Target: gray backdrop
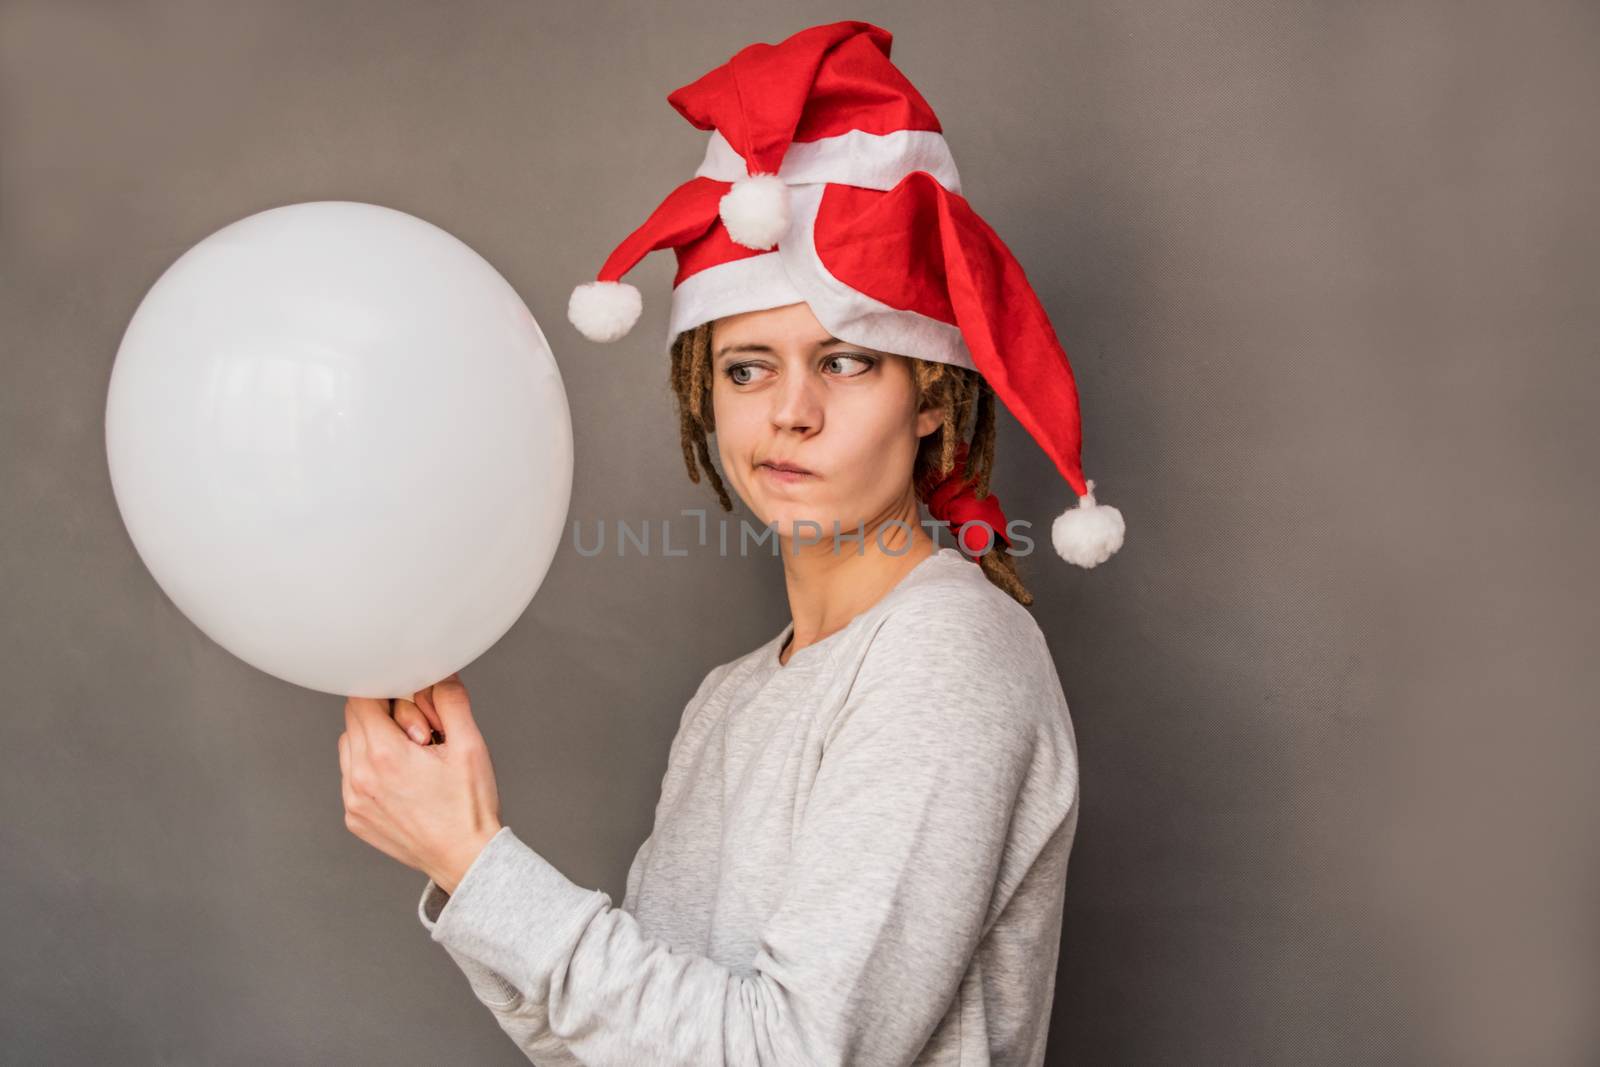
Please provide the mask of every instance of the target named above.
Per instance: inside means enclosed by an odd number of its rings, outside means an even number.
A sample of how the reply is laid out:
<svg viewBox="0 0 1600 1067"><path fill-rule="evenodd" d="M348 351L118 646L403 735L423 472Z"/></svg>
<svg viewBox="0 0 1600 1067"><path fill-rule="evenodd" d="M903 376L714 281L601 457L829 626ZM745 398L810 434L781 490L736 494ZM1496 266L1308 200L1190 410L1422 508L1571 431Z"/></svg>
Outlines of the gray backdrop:
<svg viewBox="0 0 1600 1067"><path fill-rule="evenodd" d="M473 3L6 3L0 7L0 150L5 736L0 745L0 1046L8 1063L524 1063L413 915L423 881L345 831L335 751L343 701L268 678L215 646L173 608L137 558L110 495L102 427L108 371L141 296L181 252L222 225L271 206L317 199L366 200L421 215L473 245L514 284L549 334L571 395L578 454L572 519L663 518L715 499L684 479L661 355L673 256L658 252L630 277L647 295L641 328L617 346L590 346L564 320L568 292L697 165L705 142L663 98L743 45L839 18L867 18L896 33L894 58L941 114L971 200L1022 260L1072 355L1082 389L1088 468L1131 524L1126 548L1093 573L1038 555L1024 564L1071 706L1081 748L1083 817L1070 873L1049 1063L1576 1063L1599 1056L1594 788L1596 493L1596 102L1600 15L1594 3L1273 3L1266 0L1113 0L1101 3ZM649 825L677 714L705 672L774 634L787 618L779 563L769 558L582 558L567 544L526 616L465 674L497 762L506 821L574 880L621 896L626 865ZM995 487L1011 516L1046 523L1070 498L1037 446L1007 417ZM425 413L395 412L394 433L427 432Z"/></svg>

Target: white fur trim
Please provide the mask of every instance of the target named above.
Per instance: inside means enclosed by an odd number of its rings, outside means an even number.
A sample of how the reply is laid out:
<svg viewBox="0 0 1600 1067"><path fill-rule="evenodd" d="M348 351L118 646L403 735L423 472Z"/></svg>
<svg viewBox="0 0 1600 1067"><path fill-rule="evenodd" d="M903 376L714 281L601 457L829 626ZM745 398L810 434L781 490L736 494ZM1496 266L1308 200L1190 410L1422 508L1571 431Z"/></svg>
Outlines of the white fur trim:
<svg viewBox="0 0 1600 1067"><path fill-rule="evenodd" d="M893 308L837 280L825 269L814 249L814 222L824 188L823 184L790 186L791 223L774 252L727 262L692 273L673 289L667 345L682 331L728 315L804 302L834 337L877 351L910 356L976 369L964 339L956 326L913 311Z"/></svg>
<svg viewBox="0 0 1600 1067"><path fill-rule="evenodd" d="M954 159L942 133L922 130L902 130L880 135L857 130L810 142L790 142L777 174L790 186L828 182L882 190L891 189L912 171L927 171L950 192L961 193L960 180ZM746 176L747 163L717 129L709 135L706 153L694 176L734 182Z"/></svg>
<svg viewBox="0 0 1600 1067"><path fill-rule="evenodd" d="M1054 520L1052 527L1052 542L1057 552L1065 561L1084 568L1092 568L1110 558L1124 544L1125 522L1119 510L1113 507L1096 503L1093 493L1095 483L1091 480L1086 483L1088 491L1080 500L1078 505L1065 511Z"/></svg>
<svg viewBox="0 0 1600 1067"><path fill-rule="evenodd" d="M790 220L787 187L783 179L774 174L759 174L738 179L719 202L719 213L730 237L737 243L749 248L763 250L772 248L789 228Z"/></svg>
<svg viewBox="0 0 1600 1067"><path fill-rule="evenodd" d="M804 297L793 285L778 253L774 251L733 260L700 270L684 279L673 291L667 339L668 348L680 332L701 324L734 314L786 306L804 301Z"/></svg>
<svg viewBox="0 0 1600 1067"><path fill-rule="evenodd" d="M639 290L629 283L614 281L598 281L577 285L569 298L568 319L588 339L598 342L614 341L626 335L638 320L642 310L642 297Z"/></svg>

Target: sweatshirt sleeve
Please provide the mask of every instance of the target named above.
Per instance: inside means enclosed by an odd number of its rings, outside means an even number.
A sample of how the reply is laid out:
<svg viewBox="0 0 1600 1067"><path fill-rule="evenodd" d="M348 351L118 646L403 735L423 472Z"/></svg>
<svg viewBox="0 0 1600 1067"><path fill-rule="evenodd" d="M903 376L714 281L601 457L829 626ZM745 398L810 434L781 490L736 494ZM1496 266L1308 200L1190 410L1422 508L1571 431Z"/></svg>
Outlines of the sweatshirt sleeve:
<svg viewBox="0 0 1600 1067"><path fill-rule="evenodd" d="M782 899L762 930L751 967L736 971L653 938L603 891L579 887L505 826L485 847L437 915L431 933L506 1009L524 1027L514 1036L535 1063L546 1049L561 1047L589 1067L808 1064L904 1065L914 1060L949 1007L983 933L998 913L1001 863L1017 796L1038 742L1039 706L1053 706L1025 659L1032 651L981 640L972 623L953 641L946 614L902 611L887 615L824 741L823 755L800 822Z"/></svg>
<svg viewBox="0 0 1600 1067"><path fill-rule="evenodd" d="M447 942L443 947L465 976L474 995L492 1014L501 1028L532 1062L543 1067L583 1067L560 1039L550 1032L546 1016L539 1006L530 1004L504 975L453 948ZM439 914L451 897L430 876L418 905L418 919L430 933L435 929ZM636 890L643 861L653 840L653 834L636 849L627 877L628 894Z"/></svg>

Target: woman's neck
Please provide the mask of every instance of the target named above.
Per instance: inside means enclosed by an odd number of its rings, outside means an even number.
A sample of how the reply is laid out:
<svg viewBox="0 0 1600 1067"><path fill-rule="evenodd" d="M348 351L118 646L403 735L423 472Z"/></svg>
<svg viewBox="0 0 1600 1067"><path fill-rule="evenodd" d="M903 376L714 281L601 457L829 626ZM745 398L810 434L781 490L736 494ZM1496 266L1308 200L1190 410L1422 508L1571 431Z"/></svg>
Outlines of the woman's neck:
<svg viewBox="0 0 1600 1067"><path fill-rule="evenodd" d="M908 514L892 514L863 525L865 531L859 542L826 535L814 543L795 546L792 538L783 538L781 544L788 598L794 626L788 645L780 652L780 662L785 664L794 652L817 642L845 627L852 619L878 601L921 562L936 552L939 546L918 522L916 498L911 496L908 505L895 509Z"/></svg>

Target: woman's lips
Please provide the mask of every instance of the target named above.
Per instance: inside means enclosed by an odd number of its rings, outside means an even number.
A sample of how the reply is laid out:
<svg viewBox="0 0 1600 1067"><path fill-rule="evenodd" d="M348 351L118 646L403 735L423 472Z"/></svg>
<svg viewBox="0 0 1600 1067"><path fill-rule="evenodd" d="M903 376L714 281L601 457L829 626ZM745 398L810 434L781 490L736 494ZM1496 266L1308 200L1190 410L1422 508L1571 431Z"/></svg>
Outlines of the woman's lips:
<svg viewBox="0 0 1600 1067"><path fill-rule="evenodd" d="M774 466L766 463L758 464L758 469L774 480L786 483L797 482L815 476L812 472L794 468Z"/></svg>

